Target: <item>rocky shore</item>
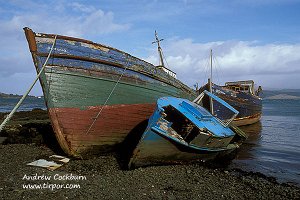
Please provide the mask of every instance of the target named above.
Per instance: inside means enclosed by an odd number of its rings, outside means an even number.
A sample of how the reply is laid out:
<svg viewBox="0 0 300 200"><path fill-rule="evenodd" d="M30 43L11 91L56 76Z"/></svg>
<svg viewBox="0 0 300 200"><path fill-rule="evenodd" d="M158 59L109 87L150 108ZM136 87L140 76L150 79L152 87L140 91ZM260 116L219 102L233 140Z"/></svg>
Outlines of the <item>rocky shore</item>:
<svg viewBox="0 0 300 200"><path fill-rule="evenodd" d="M51 171L43 168L28 166L26 164L41 158L46 158L54 154L63 154L56 143L46 111L41 110L34 110L30 112L18 112L5 129L0 133L0 137L6 138L0 146L0 199L122 199L300 199L300 188L294 185L285 183L281 184L277 182L275 178L265 176L259 173L250 173L235 169L218 168L201 164L158 166L140 168L133 170L122 170L118 163L117 154L113 153L94 157L87 160L78 160L74 159L57 170ZM6 114L1 113L0 122ZM41 189L32 189L28 187L41 187Z"/></svg>

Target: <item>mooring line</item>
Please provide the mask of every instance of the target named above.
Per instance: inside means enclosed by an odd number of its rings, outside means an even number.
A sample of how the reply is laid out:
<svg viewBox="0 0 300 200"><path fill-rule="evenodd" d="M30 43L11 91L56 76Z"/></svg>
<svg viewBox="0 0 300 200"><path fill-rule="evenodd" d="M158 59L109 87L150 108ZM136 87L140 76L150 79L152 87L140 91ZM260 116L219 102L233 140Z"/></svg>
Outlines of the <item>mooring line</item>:
<svg viewBox="0 0 300 200"><path fill-rule="evenodd" d="M36 78L30 87L27 91L22 97L10 113L1 124L0 127L0 133L4 127L9 121L16 111L20 106L30 92L37 81L42 73L49 59L56 42L57 36L56 34L54 40L54 41L45 62L42 67Z"/></svg>
<svg viewBox="0 0 300 200"><path fill-rule="evenodd" d="M129 57L128 55L127 60L126 67L124 69L118 80L111 91L105 102L102 106L100 110L94 119L92 123L89 127L87 131L86 132L87 135L89 133L91 129L94 125L97 120L102 112L108 101L116 88L116 87L119 83L121 79L128 67L129 63Z"/></svg>

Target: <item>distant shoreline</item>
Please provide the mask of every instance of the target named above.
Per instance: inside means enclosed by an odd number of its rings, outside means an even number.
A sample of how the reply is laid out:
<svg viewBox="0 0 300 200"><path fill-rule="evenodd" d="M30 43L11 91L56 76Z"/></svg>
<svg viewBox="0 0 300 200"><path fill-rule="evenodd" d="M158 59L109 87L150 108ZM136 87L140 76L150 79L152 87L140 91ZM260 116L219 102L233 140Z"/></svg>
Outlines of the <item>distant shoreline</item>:
<svg viewBox="0 0 300 200"><path fill-rule="evenodd" d="M274 100L299 100L300 98L299 96L295 96L286 94L277 94L279 95L270 96L265 98L265 99Z"/></svg>
<svg viewBox="0 0 300 200"><path fill-rule="evenodd" d="M2 93L0 91L0 98L20 98L24 95L11 94L8 94ZM36 96L28 95L27 98L41 98L44 96Z"/></svg>

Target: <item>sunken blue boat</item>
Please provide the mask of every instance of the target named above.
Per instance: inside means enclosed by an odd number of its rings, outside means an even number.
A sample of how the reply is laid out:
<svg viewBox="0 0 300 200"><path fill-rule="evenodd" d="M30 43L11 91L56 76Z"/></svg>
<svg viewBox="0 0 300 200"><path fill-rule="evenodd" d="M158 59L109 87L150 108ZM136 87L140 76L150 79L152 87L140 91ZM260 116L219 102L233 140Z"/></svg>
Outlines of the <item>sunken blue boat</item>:
<svg viewBox="0 0 300 200"><path fill-rule="evenodd" d="M158 99L156 109L148 122L148 125L131 156L128 165L129 169L142 166L162 164L170 164L186 162L203 161L211 160L223 157L232 153L238 148L247 137L245 133L231 123L238 113L233 107L218 97L207 91L203 91L193 102L185 99L172 97L163 97ZM226 109L232 112L232 116L230 119L222 120L215 117L205 107L201 106L203 97L208 97L220 103Z"/></svg>

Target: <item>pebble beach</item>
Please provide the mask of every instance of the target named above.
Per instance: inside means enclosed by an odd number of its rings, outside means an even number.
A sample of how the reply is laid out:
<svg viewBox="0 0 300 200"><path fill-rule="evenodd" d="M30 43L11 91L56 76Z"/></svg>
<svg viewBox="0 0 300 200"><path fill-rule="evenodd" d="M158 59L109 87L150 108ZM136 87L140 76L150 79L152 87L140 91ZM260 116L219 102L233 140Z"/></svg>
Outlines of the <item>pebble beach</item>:
<svg viewBox="0 0 300 200"><path fill-rule="evenodd" d="M300 199L300 188L296 185L289 183L278 183L274 177L268 177L260 173L246 172L239 169L226 169L226 167L219 167L207 166L202 163L197 163L186 165L153 166L129 170L125 170L120 167L116 153L95 156L89 159L83 160L73 158L61 167L53 171L38 167L28 166L27 164L38 159L47 158L54 154L63 155L55 140L47 114L44 110L37 109L28 112L23 111L16 114L13 119L0 135L5 141L0 146L0 199L115 199ZM0 113L1 120L6 114Z"/></svg>

